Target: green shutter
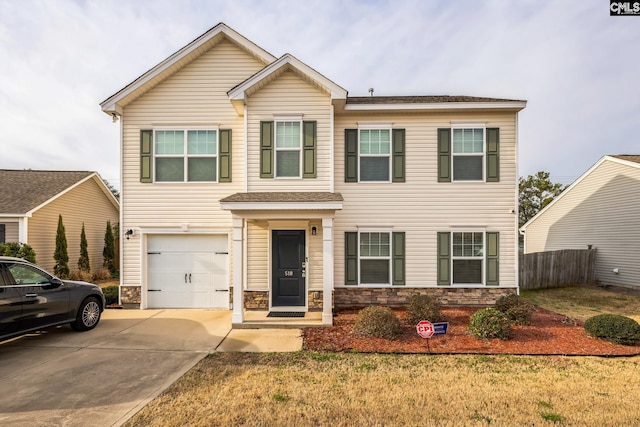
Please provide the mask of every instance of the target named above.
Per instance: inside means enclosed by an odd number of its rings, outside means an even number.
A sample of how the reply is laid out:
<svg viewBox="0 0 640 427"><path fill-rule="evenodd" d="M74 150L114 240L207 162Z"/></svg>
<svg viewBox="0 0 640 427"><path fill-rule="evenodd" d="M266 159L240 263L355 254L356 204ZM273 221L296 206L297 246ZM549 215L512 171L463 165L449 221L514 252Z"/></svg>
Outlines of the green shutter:
<svg viewBox="0 0 640 427"><path fill-rule="evenodd" d="M486 286L499 286L499 232L487 232L486 235L487 244L486 257Z"/></svg>
<svg viewBox="0 0 640 427"><path fill-rule="evenodd" d="M232 143L232 131L229 129L220 130L219 157L219 182L232 182L232 165L231 161Z"/></svg>
<svg viewBox="0 0 640 427"><path fill-rule="evenodd" d="M274 121L264 121L260 123L260 178L273 178L274 174L273 170L274 160Z"/></svg>
<svg viewBox="0 0 640 427"><path fill-rule="evenodd" d="M499 128L486 128L486 135L487 139L486 168L487 173L486 182L499 182Z"/></svg>
<svg viewBox="0 0 640 427"><path fill-rule="evenodd" d="M451 274L450 251L450 243L451 233L447 232L437 232L437 286L447 286L451 285Z"/></svg>
<svg viewBox="0 0 640 427"><path fill-rule="evenodd" d="M345 129L345 182L358 182L358 133L357 129Z"/></svg>
<svg viewBox="0 0 640 427"><path fill-rule="evenodd" d="M447 128L441 128L437 130L438 148L438 182L451 182L451 129Z"/></svg>
<svg viewBox="0 0 640 427"><path fill-rule="evenodd" d="M145 183L149 183L153 182L153 130L140 130L140 182Z"/></svg>
<svg viewBox="0 0 640 427"><path fill-rule="evenodd" d="M393 276L392 285L405 285L406 278L405 277L405 232L392 232L392 260L393 264L392 273Z"/></svg>
<svg viewBox="0 0 640 427"><path fill-rule="evenodd" d="M317 161L317 153L316 155L317 147L316 121L305 121L303 124L303 178L317 178L317 169L316 165Z"/></svg>
<svg viewBox="0 0 640 427"><path fill-rule="evenodd" d="M392 129L392 136L393 155L392 163L392 182L405 182L405 129Z"/></svg>
<svg viewBox="0 0 640 427"><path fill-rule="evenodd" d="M358 232L345 232L345 285L358 285Z"/></svg>

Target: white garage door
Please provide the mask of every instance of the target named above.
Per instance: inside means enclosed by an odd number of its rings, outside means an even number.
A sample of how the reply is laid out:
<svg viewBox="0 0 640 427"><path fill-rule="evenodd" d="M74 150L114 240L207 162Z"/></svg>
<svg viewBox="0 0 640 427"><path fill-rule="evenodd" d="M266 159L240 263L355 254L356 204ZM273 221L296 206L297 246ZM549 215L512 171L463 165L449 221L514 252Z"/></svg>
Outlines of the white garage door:
<svg viewBox="0 0 640 427"><path fill-rule="evenodd" d="M150 235L147 240L148 280L147 292L149 308L229 308L228 242L227 235Z"/></svg>

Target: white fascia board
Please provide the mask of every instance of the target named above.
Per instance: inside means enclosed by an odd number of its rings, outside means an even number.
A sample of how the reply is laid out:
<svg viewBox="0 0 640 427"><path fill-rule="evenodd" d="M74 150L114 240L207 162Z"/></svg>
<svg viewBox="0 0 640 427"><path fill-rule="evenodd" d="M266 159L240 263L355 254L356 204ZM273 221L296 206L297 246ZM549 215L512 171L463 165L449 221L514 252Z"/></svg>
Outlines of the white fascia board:
<svg viewBox="0 0 640 427"><path fill-rule="evenodd" d="M262 210L274 211L277 210L287 211L304 210L341 210L343 205L342 202L276 202L272 203L266 202L222 202L219 207L223 210L247 210L245 211Z"/></svg>
<svg viewBox="0 0 640 427"><path fill-rule="evenodd" d="M584 173L571 184L558 196L542 209L532 218L518 230L522 233L526 233L526 228L560 200L568 193L577 185L594 171L598 167L605 161L621 161L621 159L617 159L607 155L606 155L601 158L592 166Z"/></svg>
<svg viewBox="0 0 640 427"><path fill-rule="evenodd" d="M0 214L0 218L14 218L17 220L15 221L10 221L13 222L18 222L18 218L23 218L29 216L26 214L10 214L4 213L6 214Z"/></svg>
<svg viewBox="0 0 640 427"><path fill-rule="evenodd" d="M228 92L230 100L245 100L245 91L269 76L274 72L288 64L295 68L299 71L329 90L332 99L346 99L347 95L347 91L324 76L299 60L290 54L285 54L280 58L267 66L253 76L243 82Z"/></svg>
<svg viewBox="0 0 640 427"><path fill-rule="evenodd" d="M115 94L104 101L100 104L103 111L108 114L116 113L122 115L122 109L118 106L118 102L130 94L134 92L173 66L185 57L202 46L221 33L222 33L234 42L261 58L266 63L274 62L277 58L269 53L224 24L220 23L202 35L161 62Z"/></svg>
<svg viewBox="0 0 640 427"><path fill-rule="evenodd" d="M345 104L344 109L348 111L405 110L448 110L491 109L520 110L526 108L526 102L520 101L512 102L455 102L433 103L416 103L394 104Z"/></svg>

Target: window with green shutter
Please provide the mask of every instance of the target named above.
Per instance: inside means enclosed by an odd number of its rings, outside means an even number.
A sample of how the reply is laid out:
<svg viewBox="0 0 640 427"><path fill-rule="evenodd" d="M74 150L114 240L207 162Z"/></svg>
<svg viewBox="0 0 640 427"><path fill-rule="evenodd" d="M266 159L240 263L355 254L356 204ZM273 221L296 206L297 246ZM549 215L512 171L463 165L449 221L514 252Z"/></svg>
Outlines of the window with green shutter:
<svg viewBox="0 0 640 427"><path fill-rule="evenodd" d="M220 130L219 159L219 182L232 182L232 164L231 160L232 146L232 131L229 129Z"/></svg>
<svg viewBox="0 0 640 427"><path fill-rule="evenodd" d="M405 254L405 232L374 231L363 231L359 232L345 232L345 285L404 285L406 281Z"/></svg>
<svg viewBox="0 0 640 427"><path fill-rule="evenodd" d="M345 129L345 182L358 182L358 129Z"/></svg>
<svg viewBox="0 0 640 427"><path fill-rule="evenodd" d="M358 285L358 232L345 232L345 285Z"/></svg>
<svg viewBox="0 0 640 427"><path fill-rule="evenodd" d="M437 233L437 282L438 286L457 285L476 285L499 286L499 232L467 231L462 231L442 232Z"/></svg>
<svg viewBox="0 0 640 427"><path fill-rule="evenodd" d="M405 232L392 232L392 251L393 255L392 260L393 263L392 268L393 276L392 285L405 285L406 281L405 254Z"/></svg>
<svg viewBox="0 0 640 427"><path fill-rule="evenodd" d="M486 235L487 244L486 257L486 286L499 286L499 232L487 232Z"/></svg>
<svg viewBox="0 0 640 427"><path fill-rule="evenodd" d="M345 129L345 182L405 182L405 129L374 128Z"/></svg>
<svg viewBox="0 0 640 427"><path fill-rule="evenodd" d="M274 121L262 121L260 124L260 178L273 178L274 175L273 170L273 166L274 162L273 157L274 145L273 141L274 135Z"/></svg>
<svg viewBox="0 0 640 427"><path fill-rule="evenodd" d="M451 182L451 129L447 128L442 129L438 129L437 133L438 153L438 182Z"/></svg>
<svg viewBox="0 0 640 427"><path fill-rule="evenodd" d="M153 182L153 130L140 130L140 182L145 183L149 183Z"/></svg>
<svg viewBox="0 0 640 427"><path fill-rule="evenodd" d="M447 182L482 181L489 182L498 182L500 169L499 154L499 128L473 128L461 127L459 128L442 128L437 130L438 150L438 182Z"/></svg>
<svg viewBox="0 0 640 427"><path fill-rule="evenodd" d="M487 128L486 131L487 138L486 149L487 153L486 166L486 182L499 182L499 176L500 167L499 156L499 128Z"/></svg>
<svg viewBox="0 0 640 427"><path fill-rule="evenodd" d="M317 122L315 121L305 121L303 124L303 178L316 178L317 176Z"/></svg>
<svg viewBox="0 0 640 427"><path fill-rule="evenodd" d="M450 255L451 251L450 242L451 232L439 232L437 235L437 286L446 286L451 285L450 262Z"/></svg>

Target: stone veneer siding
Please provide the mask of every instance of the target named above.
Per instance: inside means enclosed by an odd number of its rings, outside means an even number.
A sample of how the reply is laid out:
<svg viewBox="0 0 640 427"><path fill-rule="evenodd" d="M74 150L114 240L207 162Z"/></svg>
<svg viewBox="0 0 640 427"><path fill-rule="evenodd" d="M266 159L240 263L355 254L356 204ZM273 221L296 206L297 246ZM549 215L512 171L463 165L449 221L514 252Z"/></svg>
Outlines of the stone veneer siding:
<svg viewBox="0 0 640 427"><path fill-rule="evenodd" d="M335 308L358 306L378 305L391 306L400 306L408 304L410 297L417 294L426 294L440 300L442 305L457 306L493 306L499 297L517 292L516 288L497 288L493 287L477 288L418 288L393 287L385 288L353 288L335 288L334 293L334 304Z"/></svg>
<svg viewBox="0 0 640 427"><path fill-rule="evenodd" d="M245 310L260 310L265 311L269 309L269 291L245 291L244 294ZM322 311L323 295L323 291L308 291L308 307L309 311Z"/></svg>
<svg viewBox="0 0 640 427"><path fill-rule="evenodd" d="M137 286L121 286L121 305L126 308L139 308L141 303L141 288Z"/></svg>

